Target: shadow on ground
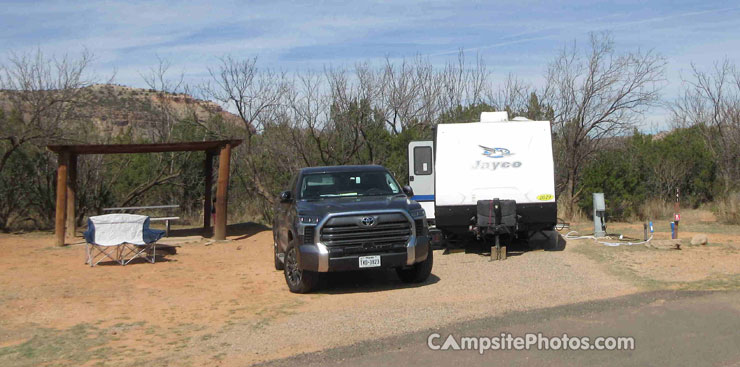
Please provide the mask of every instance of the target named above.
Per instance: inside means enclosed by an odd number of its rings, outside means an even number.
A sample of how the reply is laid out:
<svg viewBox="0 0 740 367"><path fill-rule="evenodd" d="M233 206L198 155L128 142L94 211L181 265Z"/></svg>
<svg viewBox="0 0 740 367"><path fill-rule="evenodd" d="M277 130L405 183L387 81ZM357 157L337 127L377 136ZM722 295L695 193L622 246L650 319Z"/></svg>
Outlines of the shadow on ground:
<svg viewBox="0 0 740 367"><path fill-rule="evenodd" d="M400 280L393 269L375 269L369 270L322 274L320 286L314 293L333 294L358 293L378 292L395 289L421 287L439 282L440 278L433 273L425 282L413 284L405 283ZM552 251L564 251L566 240L557 232L555 238L549 237L539 233L532 236L528 241L522 240L516 240L503 243L507 248L507 257L513 257L525 255L529 252L541 250ZM473 238L456 242L455 246L462 250L467 254L490 257L491 245L483 241L477 241Z"/></svg>
<svg viewBox="0 0 740 367"><path fill-rule="evenodd" d="M325 294L337 294L378 292L396 289L421 287L439 282L440 278L432 273L427 280L421 283L406 283L401 281L398 277L395 270L391 269L375 269L369 270L342 272L321 274L323 275L320 286L314 293Z"/></svg>
<svg viewBox="0 0 740 367"><path fill-rule="evenodd" d="M125 265L121 265L120 263L110 260L98 262L94 267L103 266L131 266L135 265L144 264L153 265L157 263L178 261L173 259L157 254L154 264L142 258L137 258L132 260Z"/></svg>
<svg viewBox="0 0 740 367"><path fill-rule="evenodd" d="M565 249L566 241L560 233L554 233L554 238L541 233L536 233L527 240L519 239L507 240L502 240L501 246L506 246L507 253L507 257L513 257L520 256L533 251L561 251ZM493 244L489 241L479 240L472 238L457 239L445 252L445 254L464 251L467 254L476 254L482 256L490 256Z"/></svg>
<svg viewBox="0 0 740 367"><path fill-rule="evenodd" d="M226 237L237 237L232 240L240 240L248 238L258 233L266 230L270 230L270 228L262 224L251 222L244 222L227 225L226 232ZM173 229L170 232L170 237L202 236L210 239L213 235L213 229L204 229L200 227L195 228Z"/></svg>

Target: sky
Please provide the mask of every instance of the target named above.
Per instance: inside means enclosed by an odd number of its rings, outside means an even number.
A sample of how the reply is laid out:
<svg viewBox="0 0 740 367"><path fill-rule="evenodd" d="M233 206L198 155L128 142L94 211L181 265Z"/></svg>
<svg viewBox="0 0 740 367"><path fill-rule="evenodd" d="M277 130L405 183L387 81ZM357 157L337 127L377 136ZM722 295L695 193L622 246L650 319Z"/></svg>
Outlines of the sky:
<svg viewBox="0 0 740 367"><path fill-rule="evenodd" d="M399 60L420 55L441 66L455 58L461 48L469 55L481 55L492 74L494 84L510 73L536 86L542 82L547 63L566 45L586 44L590 32L611 31L618 51L652 50L665 57L668 62L663 96L667 101L676 97L693 61L701 69L710 69L714 62L726 58L736 62L740 59L740 1L732 1L548 1L321 1L292 2L288 1L60 1L0 0L0 61L12 54L40 49L47 55L77 55L85 48L95 55L94 71L102 80L114 75L116 83L137 87L145 87L141 74L158 64L159 58L168 60L176 74L183 73L189 83L207 79L208 68L217 65L219 56L258 57L259 65L290 71L320 70L326 66L351 66L358 62L381 63L385 57ZM668 114L663 108L653 108L646 117L645 127L664 124Z"/></svg>

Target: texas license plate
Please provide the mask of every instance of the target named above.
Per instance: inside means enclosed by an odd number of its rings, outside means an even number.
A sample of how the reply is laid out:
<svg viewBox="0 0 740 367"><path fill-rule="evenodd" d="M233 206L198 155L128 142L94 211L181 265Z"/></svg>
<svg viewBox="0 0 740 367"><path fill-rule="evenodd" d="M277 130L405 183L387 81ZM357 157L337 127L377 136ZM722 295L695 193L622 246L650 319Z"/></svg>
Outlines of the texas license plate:
<svg viewBox="0 0 740 367"><path fill-rule="evenodd" d="M381 265L381 258L378 254L374 256L365 256L359 257L359 267L361 268L378 267Z"/></svg>

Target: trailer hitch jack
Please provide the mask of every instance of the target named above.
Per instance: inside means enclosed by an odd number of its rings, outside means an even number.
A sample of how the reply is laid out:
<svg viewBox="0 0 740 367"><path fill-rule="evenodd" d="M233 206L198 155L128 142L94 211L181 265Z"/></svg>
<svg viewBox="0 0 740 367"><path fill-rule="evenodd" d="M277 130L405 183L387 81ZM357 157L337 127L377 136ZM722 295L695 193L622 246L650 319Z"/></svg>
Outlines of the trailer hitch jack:
<svg viewBox="0 0 740 367"><path fill-rule="evenodd" d="M501 246L500 243L500 235L496 234L495 237L495 246L491 246L491 257L490 261L501 260L505 260L506 258L506 246Z"/></svg>

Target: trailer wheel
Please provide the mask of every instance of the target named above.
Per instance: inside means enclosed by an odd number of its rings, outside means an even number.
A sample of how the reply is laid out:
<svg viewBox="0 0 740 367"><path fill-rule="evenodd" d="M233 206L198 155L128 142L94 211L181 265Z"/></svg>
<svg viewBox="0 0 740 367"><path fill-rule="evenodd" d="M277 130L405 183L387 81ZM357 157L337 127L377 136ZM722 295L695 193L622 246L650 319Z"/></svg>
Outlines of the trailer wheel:
<svg viewBox="0 0 740 367"><path fill-rule="evenodd" d="M460 235L456 233L442 230L443 237L444 239L442 248L459 248L462 244L464 248L463 240Z"/></svg>
<svg viewBox="0 0 740 367"><path fill-rule="evenodd" d="M561 251L565 249L565 241L556 230L542 230L538 231L526 232L526 243L529 248L533 250L538 249L542 249L546 251Z"/></svg>
<svg viewBox="0 0 740 367"><path fill-rule="evenodd" d="M547 251L562 251L565 249L566 243L565 239L555 230L542 231L542 232L546 238L546 244L544 248Z"/></svg>

